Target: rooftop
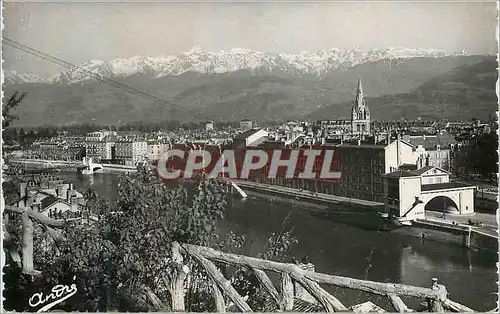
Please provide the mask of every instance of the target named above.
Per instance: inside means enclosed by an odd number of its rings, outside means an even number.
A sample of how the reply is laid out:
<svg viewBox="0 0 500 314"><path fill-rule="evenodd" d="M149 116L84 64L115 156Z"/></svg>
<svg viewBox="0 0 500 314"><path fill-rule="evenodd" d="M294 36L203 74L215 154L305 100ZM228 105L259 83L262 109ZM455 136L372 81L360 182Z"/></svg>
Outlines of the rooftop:
<svg viewBox="0 0 500 314"><path fill-rule="evenodd" d="M418 175L420 175L436 167L432 166L426 166L424 167L423 167L417 170L413 170L412 172Z"/></svg>
<svg viewBox="0 0 500 314"><path fill-rule="evenodd" d="M387 145L385 144L381 145L375 144L365 144L361 143L360 145L352 144L348 144L344 143L339 145L338 148L351 148L370 149L378 149L383 150L385 149Z"/></svg>
<svg viewBox="0 0 500 314"><path fill-rule="evenodd" d="M67 203L67 202L60 198L56 197L52 195L50 195L46 197L41 201L41 207L40 209L42 210L48 207L57 202Z"/></svg>
<svg viewBox="0 0 500 314"><path fill-rule="evenodd" d="M402 169L400 169L384 175L381 176L391 178L412 177L419 177L419 175L411 171L407 171Z"/></svg>
<svg viewBox="0 0 500 314"><path fill-rule="evenodd" d="M252 135L261 130L262 129L252 129L245 131L236 135L234 138L236 140L243 140L247 138Z"/></svg>
<svg viewBox="0 0 500 314"><path fill-rule="evenodd" d="M448 189L466 187L476 187L473 185L456 182L449 182L447 183L429 184L421 186L421 191L431 191L435 190Z"/></svg>
<svg viewBox="0 0 500 314"><path fill-rule="evenodd" d="M417 169L417 165L413 164L408 164L404 163L406 164L402 164L399 168L403 170L412 171Z"/></svg>

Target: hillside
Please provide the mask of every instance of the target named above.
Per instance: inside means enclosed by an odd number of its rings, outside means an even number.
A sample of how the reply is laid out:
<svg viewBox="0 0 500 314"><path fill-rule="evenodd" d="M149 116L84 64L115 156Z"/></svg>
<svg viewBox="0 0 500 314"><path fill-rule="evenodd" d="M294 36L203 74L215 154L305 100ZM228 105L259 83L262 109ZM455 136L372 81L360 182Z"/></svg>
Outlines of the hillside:
<svg viewBox="0 0 500 314"><path fill-rule="evenodd" d="M357 77L361 77L373 118L397 118L402 115L408 118L415 118L419 116L435 116L439 111L462 114L481 113L486 108L492 108L491 100L494 93L495 61L493 57L475 56L462 56L458 57L389 59L360 64L345 70L333 71L321 78L308 75L294 76L284 72L275 72L271 75L257 75L245 69L224 74L211 75L189 72L174 76L155 77L148 74L138 74L116 79L122 83L166 100L175 106L155 102L94 80L88 80L73 84L17 83L5 84L4 90L7 97L16 90L29 93L24 104L17 109L21 119L15 123L20 126L51 124L61 125L88 122L107 124L116 124L135 121L152 121L179 120L183 122L210 119L215 121L249 119L261 120L306 118L347 117L354 97ZM456 110L474 102L476 109Z"/></svg>
<svg viewBox="0 0 500 314"><path fill-rule="evenodd" d="M406 93L398 93L394 95L385 95L377 97L367 97L366 101L371 111L373 119L430 118L444 117L450 119L470 119L474 117L481 119L485 119L497 110L497 97L495 91L495 86L498 76L496 69L497 63L492 57L478 63L459 67L449 72L435 77ZM351 105L347 102L324 107L308 116L312 119L318 119L335 114L341 108L346 108Z"/></svg>

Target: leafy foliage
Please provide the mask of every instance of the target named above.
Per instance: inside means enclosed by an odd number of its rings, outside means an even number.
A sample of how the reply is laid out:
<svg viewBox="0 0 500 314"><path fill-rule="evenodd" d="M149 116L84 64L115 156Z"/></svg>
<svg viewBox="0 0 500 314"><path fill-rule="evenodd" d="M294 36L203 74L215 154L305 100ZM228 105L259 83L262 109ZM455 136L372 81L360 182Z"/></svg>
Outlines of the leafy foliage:
<svg viewBox="0 0 500 314"><path fill-rule="evenodd" d="M235 252L244 246L246 237L232 233L219 240L218 220L222 219L226 206L224 185L220 181L203 178L191 189L182 187L170 188L142 167L136 176L124 175L120 178L116 205L101 201L96 192L90 189L83 194L88 198L87 209L98 219L85 221L67 221L60 231L50 231L38 224L35 229L35 268L42 271L42 276L34 280L29 276L24 275L12 264L8 267L8 280L6 309L15 309L21 311L33 311L37 309L28 307L28 298L35 292L48 292L54 285L75 283L78 291L71 299L61 304L60 308L70 311L134 311L169 310L169 284L175 265L170 247L173 241L213 247L226 251ZM187 311L213 311L212 282L197 262L186 256L184 262L191 269L187 297ZM251 304L263 303L264 299L254 274L238 268L232 277L225 268L221 267L226 276L234 283L240 293L249 295ZM262 256L266 258L281 258L294 241L290 233L283 231L273 236ZM20 223L13 221L11 232L19 234L19 230ZM162 302L160 306L152 301L151 293Z"/></svg>
<svg viewBox="0 0 500 314"><path fill-rule="evenodd" d="M498 145L498 136L495 131L491 133L476 135L472 138L470 144L460 149L455 152L454 160L455 172L460 175L466 175L475 174L479 175L484 179L493 179L498 171L498 155L497 151Z"/></svg>
<svg viewBox="0 0 500 314"><path fill-rule="evenodd" d="M3 104L2 109L2 128L6 128L10 126L12 122L18 118L17 116L13 114L14 109L16 109L26 96L26 92L21 94L17 90L7 101L7 102Z"/></svg>

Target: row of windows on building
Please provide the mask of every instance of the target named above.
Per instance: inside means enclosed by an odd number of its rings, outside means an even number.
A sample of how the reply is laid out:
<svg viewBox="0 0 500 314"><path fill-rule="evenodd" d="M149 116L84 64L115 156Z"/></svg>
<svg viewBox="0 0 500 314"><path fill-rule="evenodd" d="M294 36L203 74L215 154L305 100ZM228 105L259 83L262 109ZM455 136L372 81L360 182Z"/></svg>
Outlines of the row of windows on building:
<svg viewBox="0 0 500 314"><path fill-rule="evenodd" d="M384 172L384 167L382 166L370 166L350 165L344 165L346 166L342 166L342 171L345 172L355 173L362 174L360 173L368 174L366 173L383 174Z"/></svg>

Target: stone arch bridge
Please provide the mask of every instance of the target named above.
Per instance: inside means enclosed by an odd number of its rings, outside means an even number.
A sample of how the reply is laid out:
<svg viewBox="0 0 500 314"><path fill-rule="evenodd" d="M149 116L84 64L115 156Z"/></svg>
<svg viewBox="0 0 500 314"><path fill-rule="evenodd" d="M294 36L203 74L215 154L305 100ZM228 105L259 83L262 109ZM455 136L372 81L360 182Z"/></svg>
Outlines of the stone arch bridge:
<svg viewBox="0 0 500 314"><path fill-rule="evenodd" d="M425 210L431 210L465 215L474 213L474 194L476 187L455 182L449 182L447 183L422 185L421 188L420 200L423 202Z"/></svg>

